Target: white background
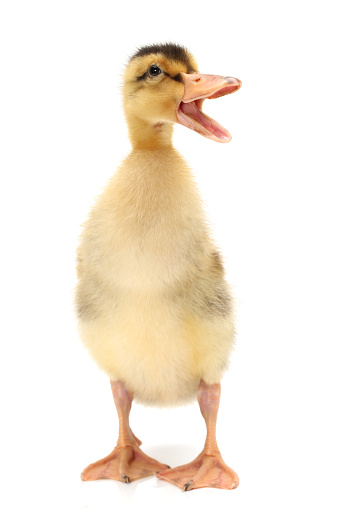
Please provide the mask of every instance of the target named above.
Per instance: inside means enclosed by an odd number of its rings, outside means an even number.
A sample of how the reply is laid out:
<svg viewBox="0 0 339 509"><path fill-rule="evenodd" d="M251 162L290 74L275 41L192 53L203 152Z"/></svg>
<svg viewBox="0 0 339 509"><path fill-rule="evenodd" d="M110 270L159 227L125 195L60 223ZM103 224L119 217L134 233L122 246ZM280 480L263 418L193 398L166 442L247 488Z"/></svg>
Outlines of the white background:
<svg viewBox="0 0 339 509"><path fill-rule="evenodd" d="M334 2L249 0L202 2L128 2L69 0L24 2L4 0L0 11L1 87L1 321L1 506L6 507L109 509L117 507L192 507L263 508L338 507L338 281L338 37ZM194 169L218 243L225 256L228 277L238 301L238 340L230 369L223 379L217 438L225 460L240 476L240 488L231 492L209 488L186 493L153 477L130 485L108 481L81 483L79 476L84 466L111 452L117 437L117 421L107 378L97 369L78 340L72 308L72 293L75 282L75 251L81 224L96 197L129 148L120 101L121 72L129 56L142 44L169 41L185 44L196 56L201 72L241 78L244 87L234 95L204 104L205 111L230 130L234 140L228 145L214 143L181 126L176 127L175 143ZM173 466L193 459L202 448L206 431L197 404L182 408L161 410L134 405L131 417L132 426L147 453Z"/></svg>

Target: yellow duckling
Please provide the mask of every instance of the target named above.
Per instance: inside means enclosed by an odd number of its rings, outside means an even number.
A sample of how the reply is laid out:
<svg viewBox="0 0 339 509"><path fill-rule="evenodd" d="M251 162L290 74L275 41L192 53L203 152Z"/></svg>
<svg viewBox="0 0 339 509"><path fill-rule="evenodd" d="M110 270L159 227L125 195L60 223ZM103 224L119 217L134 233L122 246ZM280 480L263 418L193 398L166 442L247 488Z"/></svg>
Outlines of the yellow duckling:
<svg viewBox="0 0 339 509"><path fill-rule="evenodd" d="M192 55L183 47L172 44L144 46L129 61L124 76L123 91L124 107L132 149L108 184L85 223L78 252L76 303L80 335L91 356L110 378L113 396L119 419L119 435L116 448L109 456L88 466L82 473L82 480L112 479L128 482L154 474L186 490L208 486L231 489L238 485L238 475L225 464L217 446L215 429L220 396L220 380L227 366L234 339L234 325L231 299L219 254L210 236L199 196L188 166L172 145L173 124L179 123L212 140L224 143L231 140L229 132L201 111L203 99L220 97L238 90L242 83L234 78L198 74L198 67ZM144 454L129 425L129 415L133 398L143 404L166 406L188 402L197 397L207 428L207 436L203 452L189 464L171 469Z"/></svg>

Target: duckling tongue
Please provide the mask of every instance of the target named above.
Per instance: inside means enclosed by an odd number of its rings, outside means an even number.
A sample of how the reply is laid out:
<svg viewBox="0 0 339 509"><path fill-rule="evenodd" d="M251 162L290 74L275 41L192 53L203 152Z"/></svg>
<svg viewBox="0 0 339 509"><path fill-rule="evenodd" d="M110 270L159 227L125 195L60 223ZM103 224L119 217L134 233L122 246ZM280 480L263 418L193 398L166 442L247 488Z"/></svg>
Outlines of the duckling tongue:
<svg viewBox="0 0 339 509"><path fill-rule="evenodd" d="M202 112L201 107L203 100L199 99L188 103L181 102L177 112L177 115L179 123L195 131L205 137L218 142L225 143L229 142L231 139L231 135L226 129L214 120Z"/></svg>

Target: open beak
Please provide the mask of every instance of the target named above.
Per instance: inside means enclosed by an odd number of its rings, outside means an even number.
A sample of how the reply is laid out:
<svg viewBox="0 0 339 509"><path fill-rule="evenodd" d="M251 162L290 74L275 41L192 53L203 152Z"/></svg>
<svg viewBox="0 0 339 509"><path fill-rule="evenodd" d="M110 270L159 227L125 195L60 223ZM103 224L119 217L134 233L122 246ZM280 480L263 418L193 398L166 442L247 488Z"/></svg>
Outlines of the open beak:
<svg viewBox="0 0 339 509"><path fill-rule="evenodd" d="M239 89L242 85L241 81L235 78L200 74L197 73L190 74L180 73L185 87L183 96L177 110L177 122L212 140L223 143L227 143L231 140L231 136L229 132L214 120L203 113L201 109L203 101L207 98L212 99L233 93Z"/></svg>

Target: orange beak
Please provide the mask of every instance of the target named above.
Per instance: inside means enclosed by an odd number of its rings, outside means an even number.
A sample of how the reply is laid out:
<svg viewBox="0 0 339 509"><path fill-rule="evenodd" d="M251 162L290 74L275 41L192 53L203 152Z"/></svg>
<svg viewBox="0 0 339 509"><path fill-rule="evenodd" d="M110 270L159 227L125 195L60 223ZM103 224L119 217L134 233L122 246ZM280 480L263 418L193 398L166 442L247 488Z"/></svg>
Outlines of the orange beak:
<svg viewBox="0 0 339 509"><path fill-rule="evenodd" d="M231 136L229 132L214 120L209 117L202 112L201 107L203 102L206 98L212 99L233 93L239 89L242 85L241 81L235 78L201 74L195 73L192 74L180 73L185 87L183 96L177 110L177 122L212 140L223 143L227 143L231 140Z"/></svg>

